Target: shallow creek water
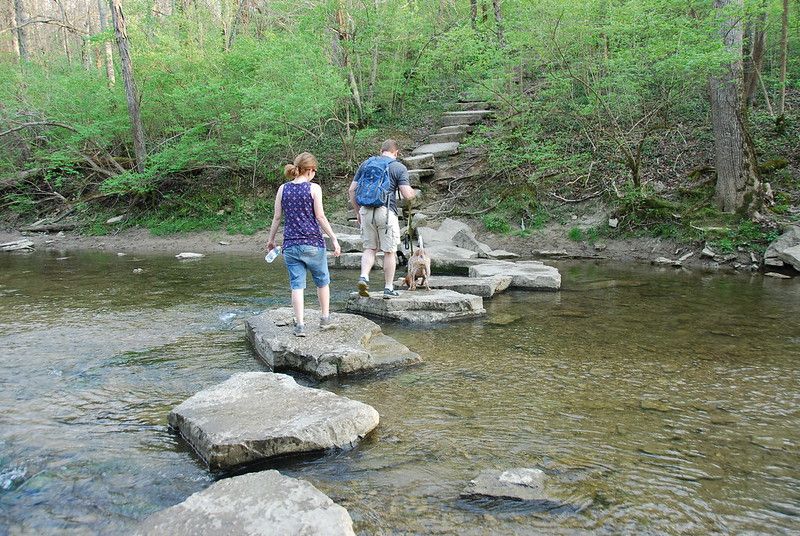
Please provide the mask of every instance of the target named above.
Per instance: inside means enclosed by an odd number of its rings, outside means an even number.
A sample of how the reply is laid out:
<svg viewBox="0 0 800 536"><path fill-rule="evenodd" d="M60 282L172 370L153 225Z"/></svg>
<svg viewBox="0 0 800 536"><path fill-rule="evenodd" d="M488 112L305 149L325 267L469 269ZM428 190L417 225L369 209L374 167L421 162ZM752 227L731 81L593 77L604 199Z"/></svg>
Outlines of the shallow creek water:
<svg viewBox="0 0 800 536"><path fill-rule="evenodd" d="M382 414L380 427L355 449L269 464L292 477L305 478L348 509L360 534L797 533L800 529L800 281L587 263L561 265L564 289L558 293L510 292L486 302L487 318L427 328L384 323L384 330L423 356L424 365L368 378L327 382L318 386L372 405ZM130 532L139 520L209 486L213 480L197 457L165 424L169 410L187 397L240 371L265 370L244 339L242 320L267 308L288 304L288 283L282 263L267 265L258 258L219 255L185 263L166 257L83 253L0 256L0 533L118 534ZM555 492L575 507L543 512L523 503L458 499L465 484L485 468L538 467L546 472ZM333 301L340 310L358 274L334 271Z"/></svg>

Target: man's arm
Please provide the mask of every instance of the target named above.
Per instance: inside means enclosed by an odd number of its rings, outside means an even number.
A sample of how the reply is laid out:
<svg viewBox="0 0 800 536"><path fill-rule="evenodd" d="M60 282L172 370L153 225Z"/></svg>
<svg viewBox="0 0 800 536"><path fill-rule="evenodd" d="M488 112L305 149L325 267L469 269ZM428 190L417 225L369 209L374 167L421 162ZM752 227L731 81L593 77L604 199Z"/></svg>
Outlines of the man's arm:
<svg viewBox="0 0 800 536"><path fill-rule="evenodd" d="M357 202L355 196L355 191L358 184L356 180L352 181L348 190L348 194L350 202L354 209L356 217L357 222L360 226L361 223L360 214L360 207Z"/></svg>

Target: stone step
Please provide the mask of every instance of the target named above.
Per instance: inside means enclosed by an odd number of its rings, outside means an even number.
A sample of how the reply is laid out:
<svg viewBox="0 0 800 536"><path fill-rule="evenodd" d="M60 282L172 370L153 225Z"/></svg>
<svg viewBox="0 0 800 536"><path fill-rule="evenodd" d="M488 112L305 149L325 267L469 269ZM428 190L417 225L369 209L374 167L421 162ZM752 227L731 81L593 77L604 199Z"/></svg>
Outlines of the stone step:
<svg viewBox="0 0 800 536"><path fill-rule="evenodd" d="M287 307L271 310L249 319L245 323L247 337L263 362L273 370L289 369L311 374L318 379L325 379L339 375L376 372L384 369L415 364L421 361L419 356L400 343L382 334L380 326L362 316L340 313L331 313L333 328L323 329L318 325L319 311L306 309L306 337L295 337L292 332L292 309Z"/></svg>
<svg viewBox="0 0 800 536"><path fill-rule="evenodd" d="M363 251L363 241L360 234L343 234L337 232L337 238L342 253L355 252L359 252ZM333 247L331 239L327 234L322 234L326 244L326 249L329 251L333 251ZM356 233L360 231L355 228Z"/></svg>
<svg viewBox="0 0 800 536"><path fill-rule="evenodd" d="M460 111L485 110L489 108L489 103L485 101L471 101L469 102L460 102L455 104L456 108Z"/></svg>
<svg viewBox="0 0 800 536"><path fill-rule="evenodd" d="M474 130L474 126L470 124L459 124L455 125L441 127L435 134L456 133L469 133Z"/></svg>
<svg viewBox="0 0 800 536"><path fill-rule="evenodd" d="M479 122L493 113L489 110L476 110L474 111L448 112L442 115L442 126L448 126L466 124L473 124Z"/></svg>
<svg viewBox="0 0 800 536"><path fill-rule="evenodd" d="M416 169L408 171L409 177L410 182L412 187L417 188L421 186L421 182L425 180L429 180L435 175L435 170L431 168L424 169Z"/></svg>
<svg viewBox="0 0 800 536"><path fill-rule="evenodd" d="M417 153L412 156L404 157L400 159L401 161L409 170L433 168L435 160L433 154L423 154Z"/></svg>
<svg viewBox="0 0 800 536"><path fill-rule="evenodd" d="M461 132L455 132L451 133L439 133L429 136L427 143L437 143L458 142L462 142L466 135L465 133Z"/></svg>
<svg viewBox="0 0 800 536"><path fill-rule="evenodd" d="M459 142L449 142L447 143L441 143L425 144L413 150L411 155L430 154L435 158L438 158L450 156L458 153Z"/></svg>
<svg viewBox="0 0 800 536"><path fill-rule="evenodd" d="M361 297L357 293L353 293L347 303L347 310L353 312L372 315L395 320L417 323L431 323L464 319L477 317L487 313L483 307L483 299L479 296L441 289L437 290L400 291L400 296L384 300L382 291L370 293L370 297Z"/></svg>
<svg viewBox="0 0 800 536"><path fill-rule="evenodd" d="M239 536L269 533L274 534L319 534L342 536L354 535L351 518L346 509L337 504L307 481L284 476L275 470L267 470L223 479L190 496L183 502L154 514L141 523L132 533L138 536L183 536L224 533Z"/></svg>
<svg viewBox="0 0 800 536"><path fill-rule="evenodd" d="M330 448L346 448L356 443L379 424L379 413L370 406L321 389L300 386L288 375L263 372L243 372L235 374L223 383L206 388L173 408L168 417L169 426L178 431L208 465L211 471L227 470L277 456L313 452ZM288 337L283 344L297 345L290 325L286 329ZM285 308L289 320L292 314L291 308Z"/></svg>

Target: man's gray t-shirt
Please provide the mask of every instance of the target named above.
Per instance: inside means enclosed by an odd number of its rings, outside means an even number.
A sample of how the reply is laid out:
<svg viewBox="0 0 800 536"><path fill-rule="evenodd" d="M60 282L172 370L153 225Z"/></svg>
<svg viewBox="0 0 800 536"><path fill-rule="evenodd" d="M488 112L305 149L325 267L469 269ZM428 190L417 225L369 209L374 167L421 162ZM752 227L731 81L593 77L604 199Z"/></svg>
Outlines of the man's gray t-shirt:
<svg viewBox="0 0 800 536"><path fill-rule="evenodd" d="M390 157L381 155L373 158L381 159L385 161L392 160L388 168L391 185L390 189L392 193L390 197L389 206L394 213L398 214L396 202L397 193L399 186L404 185L410 186L410 182L407 167L399 161ZM354 181L358 183L366 160L359 167L354 177Z"/></svg>

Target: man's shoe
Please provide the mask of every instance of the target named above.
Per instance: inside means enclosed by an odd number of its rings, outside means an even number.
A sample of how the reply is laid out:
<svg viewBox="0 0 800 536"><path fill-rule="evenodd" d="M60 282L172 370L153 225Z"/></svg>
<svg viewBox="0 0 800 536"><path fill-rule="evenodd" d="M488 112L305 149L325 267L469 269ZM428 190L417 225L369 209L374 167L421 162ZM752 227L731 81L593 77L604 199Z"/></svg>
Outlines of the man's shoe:
<svg viewBox="0 0 800 536"><path fill-rule="evenodd" d="M359 296L364 297L369 297L369 292L368 290L369 286L368 282L365 278L361 277L357 284L358 292Z"/></svg>
<svg viewBox="0 0 800 536"><path fill-rule="evenodd" d="M384 288L383 294L383 298L385 299L389 299L394 297L398 297L401 295L398 291L387 288Z"/></svg>
<svg viewBox="0 0 800 536"><path fill-rule="evenodd" d="M332 320L329 315L328 317L320 317L320 328L321 330L326 331L335 328L335 326Z"/></svg>
<svg viewBox="0 0 800 536"><path fill-rule="evenodd" d="M306 337L305 327L304 324L296 324L293 329L293 334L297 337Z"/></svg>

